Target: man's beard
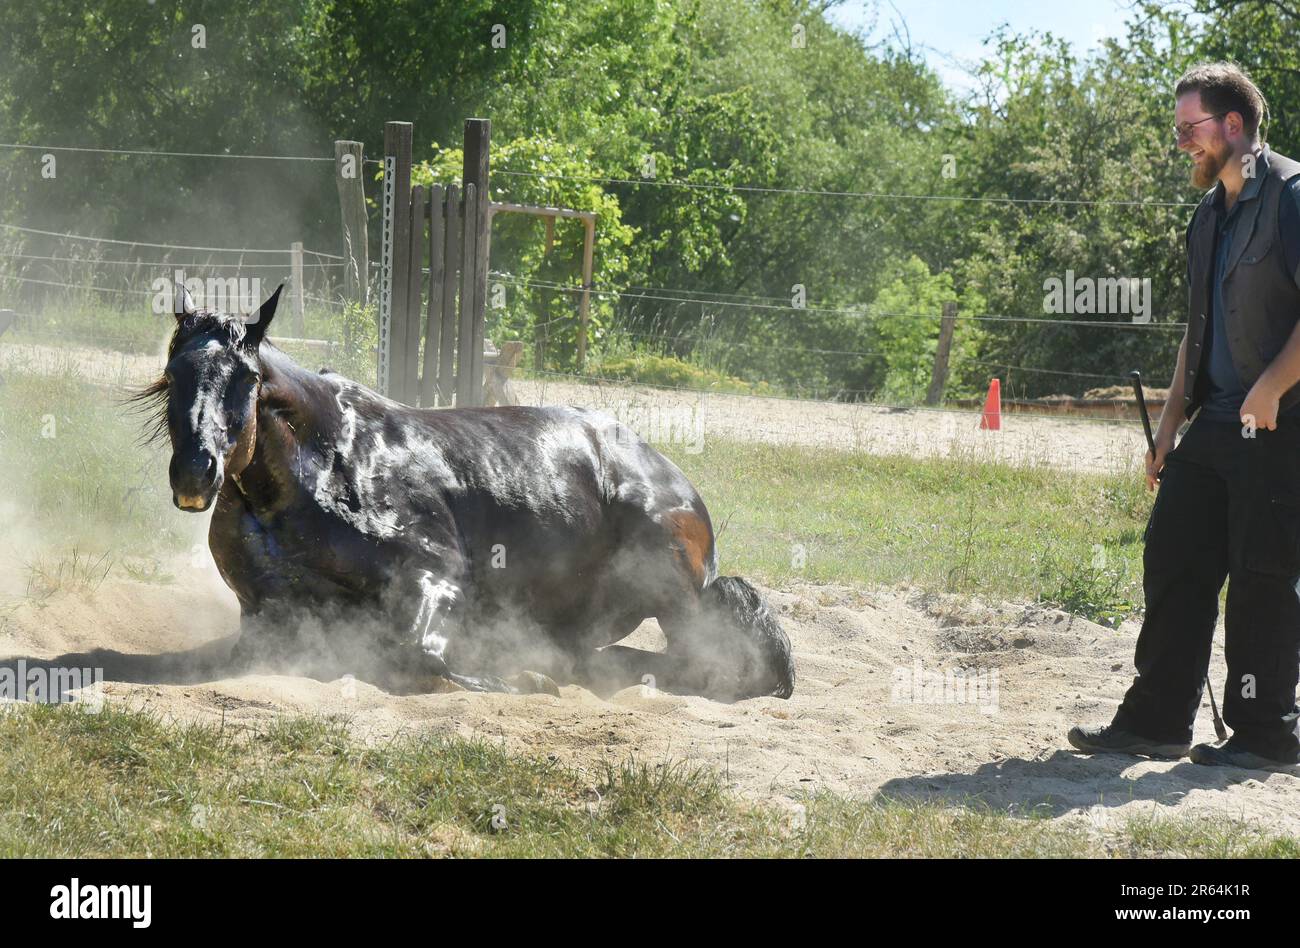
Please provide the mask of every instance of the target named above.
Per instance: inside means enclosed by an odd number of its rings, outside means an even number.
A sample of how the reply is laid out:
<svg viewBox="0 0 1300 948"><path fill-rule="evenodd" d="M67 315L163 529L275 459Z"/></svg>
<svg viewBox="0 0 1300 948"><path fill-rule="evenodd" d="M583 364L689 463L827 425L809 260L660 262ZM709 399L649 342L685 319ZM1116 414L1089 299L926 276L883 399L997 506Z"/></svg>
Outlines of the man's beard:
<svg viewBox="0 0 1300 948"><path fill-rule="evenodd" d="M1198 188L1205 189L1214 186L1220 173L1232 156L1232 146L1225 141L1219 151L1209 148L1203 150L1203 163L1193 163L1191 177L1193 185Z"/></svg>

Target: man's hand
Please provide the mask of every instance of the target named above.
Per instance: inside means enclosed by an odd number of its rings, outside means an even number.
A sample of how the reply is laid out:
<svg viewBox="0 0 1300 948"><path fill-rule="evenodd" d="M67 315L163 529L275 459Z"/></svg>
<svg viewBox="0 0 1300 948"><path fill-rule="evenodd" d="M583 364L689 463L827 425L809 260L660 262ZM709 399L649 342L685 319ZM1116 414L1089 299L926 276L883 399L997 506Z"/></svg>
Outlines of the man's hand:
<svg viewBox="0 0 1300 948"><path fill-rule="evenodd" d="M1281 392L1267 380L1265 376L1261 376L1251 388L1244 401L1240 410L1240 415L1243 425L1252 426L1256 429L1276 430Z"/></svg>
<svg viewBox="0 0 1300 948"><path fill-rule="evenodd" d="M1166 433L1162 429L1154 436L1155 454L1149 449L1145 454L1146 468L1146 483L1148 491L1154 491L1157 485L1157 475L1164 467L1166 455L1173 449L1175 442L1175 432Z"/></svg>

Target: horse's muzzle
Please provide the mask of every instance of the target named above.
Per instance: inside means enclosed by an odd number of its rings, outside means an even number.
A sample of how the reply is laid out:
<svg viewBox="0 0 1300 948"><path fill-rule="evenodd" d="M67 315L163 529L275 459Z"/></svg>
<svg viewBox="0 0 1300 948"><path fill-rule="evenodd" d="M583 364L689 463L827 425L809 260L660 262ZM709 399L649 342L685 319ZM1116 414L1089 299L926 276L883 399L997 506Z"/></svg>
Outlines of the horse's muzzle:
<svg viewBox="0 0 1300 948"><path fill-rule="evenodd" d="M217 457L205 453L183 459L173 456L169 472L175 506L180 510L192 512L202 512L208 509L220 488L222 480L222 464Z"/></svg>

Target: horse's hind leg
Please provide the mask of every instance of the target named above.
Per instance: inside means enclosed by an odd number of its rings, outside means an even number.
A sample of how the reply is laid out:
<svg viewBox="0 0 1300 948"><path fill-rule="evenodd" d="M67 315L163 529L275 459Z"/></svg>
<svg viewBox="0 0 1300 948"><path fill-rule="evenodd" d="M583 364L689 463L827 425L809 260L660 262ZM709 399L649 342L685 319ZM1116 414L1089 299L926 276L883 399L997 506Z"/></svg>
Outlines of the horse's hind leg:
<svg viewBox="0 0 1300 948"><path fill-rule="evenodd" d="M747 581L733 577L719 577L702 591L659 611L658 621L669 643L664 654L615 644L595 651L583 664L582 675L585 685L602 694L641 683L671 693L701 695L725 702L760 696L789 697L793 692L795 673L789 640L765 600ZM630 623L628 632L635 628L638 620Z"/></svg>
<svg viewBox="0 0 1300 948"><path fill-rule="evenodd" d="M668 641L668 655L684 660L686 682L706 696L720 700L736 700L760 696L791 697L796 679L790 642L770 606L750 583L737 577L718 577L699 594L698 602L657 617Z"/></svg>

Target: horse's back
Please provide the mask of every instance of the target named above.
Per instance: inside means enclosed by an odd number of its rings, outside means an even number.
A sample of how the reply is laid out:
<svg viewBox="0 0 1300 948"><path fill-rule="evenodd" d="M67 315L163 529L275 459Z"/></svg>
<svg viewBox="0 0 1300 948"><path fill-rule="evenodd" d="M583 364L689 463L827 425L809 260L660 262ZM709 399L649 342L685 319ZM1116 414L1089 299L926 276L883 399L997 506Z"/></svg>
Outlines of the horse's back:
<svg viewBox="0 0 1300 948"><path fill-rule="evenodd" d="M605 413L584 408L510 406L431 413L446 463L465 472L457 502L452 502L473 563L488 564L505 559L506 570L483 569L485 583L534 588L551 581L555 599L592 597L594 588L573 584L577 576L596 587L611 583L625 596L639 589L671 588L679 596L688 585L700 590L717 574L712 525L702 500L681 470L627 426Z"/></svg>
<svg viewBox="0 0 1300 948"><path fill-rule="evenodd" d="M599 410L566 406L504 406L500 407L438 410L426 413L429 425L436 431L438 448L446 458L467 475L466 486L510 495L522 489L549 499L575 491L594 490L601 501L628 504L648 510L693 505L699 501L698 494L680 469L625 424Z"/></svg>

